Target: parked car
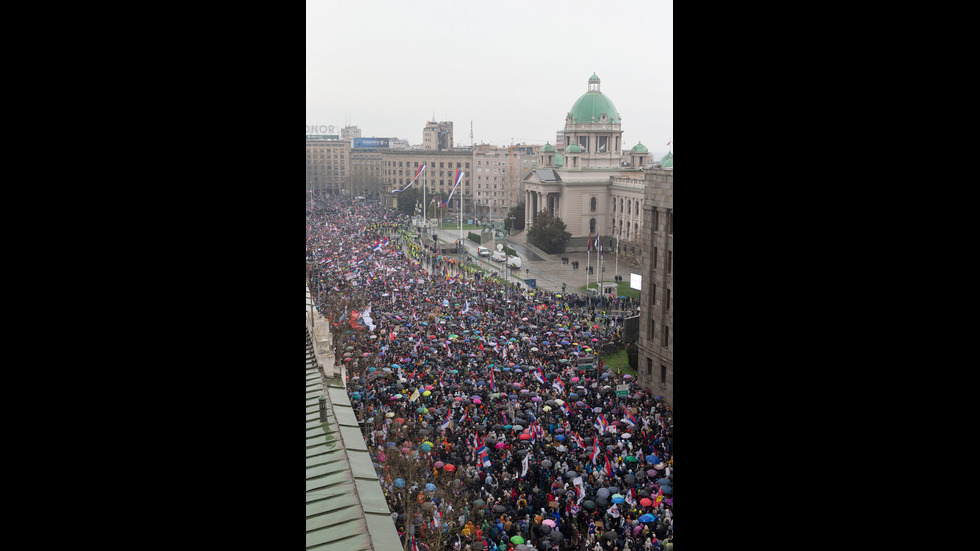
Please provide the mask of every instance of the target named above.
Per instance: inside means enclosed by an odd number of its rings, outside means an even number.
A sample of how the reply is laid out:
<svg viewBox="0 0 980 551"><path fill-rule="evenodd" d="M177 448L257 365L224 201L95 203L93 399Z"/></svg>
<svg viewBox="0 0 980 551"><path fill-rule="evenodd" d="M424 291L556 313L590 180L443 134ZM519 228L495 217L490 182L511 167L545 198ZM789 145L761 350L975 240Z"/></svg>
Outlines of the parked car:
<svg viewBox="0 0 980 551"><path fill-rule="evenodd" d="M478 246L477 251L479 256L490 256L491 252L488 248L482 246Z"/></svg>
<svg viewBox="0 0 980 551"><path fill-rule="evenodd" d="M506 253L500 250L492 252L491 259L498 262L505 262L507 257Z"/></svg>

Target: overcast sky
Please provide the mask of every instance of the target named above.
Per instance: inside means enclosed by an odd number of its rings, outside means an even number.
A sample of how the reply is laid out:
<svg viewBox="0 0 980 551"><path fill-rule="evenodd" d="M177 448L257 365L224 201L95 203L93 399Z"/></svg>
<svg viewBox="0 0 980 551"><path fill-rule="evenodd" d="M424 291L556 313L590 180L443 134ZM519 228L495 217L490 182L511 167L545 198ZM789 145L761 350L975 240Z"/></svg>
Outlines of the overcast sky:
<svg viewBox="0 0 980 551"><path fill-rule="evenodd" d="M587 81L594 72L601 80L601 90L613 103L623 119L623 144L629 149L640 140L656 156L666 154L673 130L673 0L629 0L618 2L567 0L557 2L442 0L306 0L306 125L334 125L337 131L348 123L360 128L364 137L397 137L419 145L426 121L453 121L455 145L470 145L470 121L475 141L495 144L555 142L555 133L563 128L565 116L577 99L588 90Z"/></svg>

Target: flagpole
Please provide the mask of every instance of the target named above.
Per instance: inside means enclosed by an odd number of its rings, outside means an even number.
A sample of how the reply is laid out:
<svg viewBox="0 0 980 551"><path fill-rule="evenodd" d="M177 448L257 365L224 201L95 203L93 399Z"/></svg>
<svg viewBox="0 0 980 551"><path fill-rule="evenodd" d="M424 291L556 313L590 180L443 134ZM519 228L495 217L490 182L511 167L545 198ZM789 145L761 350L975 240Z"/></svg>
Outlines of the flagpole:
<svg viewBox="0 0 980 551"><path fill-rule="evenodd" d="M423 228L427 229L426 203L425 202L426 175L423 169L423 224ZM424 167L424 162L423 165Z"/></svg>

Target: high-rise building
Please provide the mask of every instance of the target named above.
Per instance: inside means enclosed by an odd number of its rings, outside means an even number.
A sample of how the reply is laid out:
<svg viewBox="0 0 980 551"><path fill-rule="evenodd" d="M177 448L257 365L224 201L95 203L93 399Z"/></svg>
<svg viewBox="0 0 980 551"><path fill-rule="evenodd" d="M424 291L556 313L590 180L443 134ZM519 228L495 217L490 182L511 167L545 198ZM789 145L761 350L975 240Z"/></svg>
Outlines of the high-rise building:
<svg viewBox="0 0 980 551"><path fill-rule="evenodd" d="M449 150L453 148L453 123L450 121L437 122L433 121L428 121L423 131L423 149L441 151Z"/></svg>

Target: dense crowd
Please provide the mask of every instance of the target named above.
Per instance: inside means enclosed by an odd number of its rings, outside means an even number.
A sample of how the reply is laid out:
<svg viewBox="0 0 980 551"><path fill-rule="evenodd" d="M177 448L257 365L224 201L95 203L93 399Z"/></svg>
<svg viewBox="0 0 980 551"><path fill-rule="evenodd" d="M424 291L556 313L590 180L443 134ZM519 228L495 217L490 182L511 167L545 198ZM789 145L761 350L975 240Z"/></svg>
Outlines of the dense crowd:
<svg viewBox="0 0 980 551"><path fill-rule="evenodd" d="M622 347L622 323L604 313L607 307L636 308L634 303L603 302L593 297L516 288L477 274L470 264L429 251L404 215L373 203L353 203L338 197L307 208L307 248L308 282L320 315L330 324L336 358L345 365L347 386L402 541L411 551L673 549L672 408L635 386L631 377L610 371L595 353ZM628 389L625 397L616 394L622 384Z"/></svg>

